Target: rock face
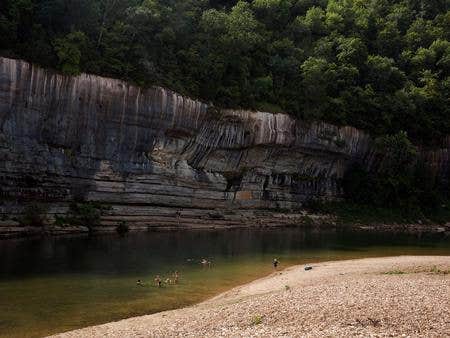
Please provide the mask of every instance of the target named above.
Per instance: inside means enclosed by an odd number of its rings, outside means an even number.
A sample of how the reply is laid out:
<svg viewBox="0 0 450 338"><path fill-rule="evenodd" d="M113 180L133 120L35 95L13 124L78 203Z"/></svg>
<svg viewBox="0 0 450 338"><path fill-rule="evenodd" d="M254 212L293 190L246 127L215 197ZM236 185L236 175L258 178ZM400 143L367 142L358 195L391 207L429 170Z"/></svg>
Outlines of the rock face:
<svg viewBox="0 0 450 338"><path fill-rule="evenodd" d="M370 137L357 129L320 123L307 124L284 114L242 111L214 111L205 104L159 87L143 89L122 81L85 74L75 77L64 76L32 65L23 61L0 58L0 217L0 231L22 231L12 219L20 217L26 204L38 202L48 205L48 223L57 214L64 214L72 200L96 201L111 207L102 218L103 227L113 227L120 221L127 221L133 228L166 227L238 226L260 224L274 225L296 223L302 215L293 211L310 198L337 198L343 193L339 183L351 161L371 159ZM290 213L279 214L280 209L290 209Z"/></svg>

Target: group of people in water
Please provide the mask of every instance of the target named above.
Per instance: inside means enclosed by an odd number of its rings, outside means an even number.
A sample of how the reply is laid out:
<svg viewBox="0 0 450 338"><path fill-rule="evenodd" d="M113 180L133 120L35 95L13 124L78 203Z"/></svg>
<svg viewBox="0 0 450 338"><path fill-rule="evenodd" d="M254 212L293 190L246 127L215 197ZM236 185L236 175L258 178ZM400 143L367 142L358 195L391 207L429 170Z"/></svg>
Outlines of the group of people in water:
<svg viewBox="0 0 450 338"><path fill-rule="evenodd" d="M199 262L201 263L203 268L211 268L212 262L204 258Z"/></svg>
<svg viewBox="0 0 450 338"><path fill-rule="evenodd" d="M156 275L152 283L154 286L161 287L164 285L174 285L179 283L180 275L178 271L174 271L174 273L169 277L161 277L161 275ZM199 261L203 268L211 268L212 264L212 262L205 258L203 258ZM136 285L141 286L146 286L146 285L142 280L138 279L136 283ZM188 259L188 261L192 261L194 260Z"/></svg>
<svg viewBox="0 0 450 338"><path fill-rule="evenodd" d="M174 271L174 273L169 277L163 278L159 275L156 275L155 279L154 277L154 285L158 287L162 287L163 283L167 285L171 285L178 284L180 276L178 271ZM211 268L212 264L213 263L209 260L208 260L204 258L200 260L200 264L201 264L203 268ZM272 263L275 270L276 269L278 268L279 262L277 258L274 258ZM141 281L143 280L138 279L136 283L139 286L145 286L147 285ZM193 261L189 259L188 261Z"/></svg>
<svg viewBox="0 0 450 338"><path fill-rule="evenodd" d="M158 274L154 279L154 285L158 287L162 287L163 285L163 283L167 285L169 285L178 284L180 276L178 271L176 271L170 276L172 277L161 278L160 274L159 276ZM142 280L138 279L136 283L136 285L141 286L146 286L146 285Z"/></svg>
<svg viewBox="0 0 450 338"><path fill-rule="evenodd" d="M154 279L155 286L162 287L163 281L166 285L177 284L178 284L179 279L179 275L178 271L175 271L172 276L172 278L168 277L169 278L162 279L158 274Z"/></svg>

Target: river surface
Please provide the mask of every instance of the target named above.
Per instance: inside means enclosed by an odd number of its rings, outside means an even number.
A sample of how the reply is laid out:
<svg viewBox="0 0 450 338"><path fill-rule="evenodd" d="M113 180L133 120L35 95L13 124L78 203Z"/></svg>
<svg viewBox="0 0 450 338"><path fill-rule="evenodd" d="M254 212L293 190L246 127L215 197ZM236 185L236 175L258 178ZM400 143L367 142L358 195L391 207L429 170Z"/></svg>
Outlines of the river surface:
<svg viewBox="0 0 450 338"><path fill-rule="evenodd" d="M60 237L33 239L0 240L0 337L38 337L130 317L186 306L206 299L233 287L269 274L273 271L272 260L278 258L281 269L291 265L322 261L369 257L411 254L418 255L450 255L450 238L436 235L419 236L386 234L321 232L296 229L269 230L193 231L176 232L136 233L123 236L111 235ZM159 274L164 279L171 278L175 270L180 274L179 284L165 284L160 288L154 285L154 277ZM204 258L212 262L211 268L203 267L200 261ZM135 285L138 279L142 280L145 286Z"/></svg>

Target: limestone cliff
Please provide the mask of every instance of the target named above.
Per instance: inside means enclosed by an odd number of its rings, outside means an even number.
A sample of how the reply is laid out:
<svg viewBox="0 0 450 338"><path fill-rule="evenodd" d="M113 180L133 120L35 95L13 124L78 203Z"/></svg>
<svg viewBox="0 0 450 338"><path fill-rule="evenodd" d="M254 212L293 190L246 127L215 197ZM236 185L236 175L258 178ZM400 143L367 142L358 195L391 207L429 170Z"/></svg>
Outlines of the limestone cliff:
<svg viewBox="0 0 450 338"><path fill-rule="evenodd" d="M242 111L214 111L205 104L159 87L144 89L119 80L84 74L76 77L70 77L37 67L23 61L0 58L0 187L2 223L8 231L21 231L21 227L11 220L18 217L26 204L37 201L48 205L49 223L55 214L64 214L72 200L96 201L112 207L102 218L102 224L107 227L126 220L134 228L163 227L241 226L262 223L271 225L297 223L301 214L292 213L279 214L280 209L296 210L306 200L313 198L337 198L342 194L340 180L351 162L357 160L368 162L371 157L371 137L351 127L338 127L323 123L304 123L284 114Z"/></svg>

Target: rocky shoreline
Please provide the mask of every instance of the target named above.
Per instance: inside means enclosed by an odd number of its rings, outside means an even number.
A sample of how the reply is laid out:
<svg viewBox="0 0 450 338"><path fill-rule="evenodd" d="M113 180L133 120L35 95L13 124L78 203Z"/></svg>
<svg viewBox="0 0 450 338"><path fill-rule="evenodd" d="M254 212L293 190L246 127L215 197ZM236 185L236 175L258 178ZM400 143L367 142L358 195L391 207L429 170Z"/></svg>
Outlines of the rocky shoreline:
<svg viewBox="0 0 450 338"><path fill-rule="evenodd" d="M445 337L450 331L450 256L402 256L398 257L372 258L311 264L312 270L306 271L302 265L275 272L270 276L231 290L207 301L191 307L133 318L65 333L55 337L164 337L170 336L197 337L320 337L324 336L343 337L373 337L396 336L421 337Z"/></svg>
<svg viewBox="0 0 450 338"><path fill-rule="evenodd" d="M422 223L400 224L386 224L382 223L370 224L344 224L337 222L335 216L324 215L300 214L278 214L266 212L266 218L247 218L237 221L223 219L219 220L204 219L194 222L174 217L161 224L143 225L127 225L126 232L178 231L199 230L229 230L242 228L263 229L294 227L319 230L344 231L392 232L394 233L417 234L441 234L444 236L450 236L450 223L442 224L426 224ZM94 234L113 233L120 232L116 225L103 225L90 228L86 226L68 226L46 225L41 227L23 226L16 224L9 225L5 223L0 222L0 239L24 237L47 236L57 236L77 234Z"/></svg>

